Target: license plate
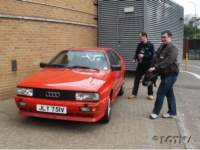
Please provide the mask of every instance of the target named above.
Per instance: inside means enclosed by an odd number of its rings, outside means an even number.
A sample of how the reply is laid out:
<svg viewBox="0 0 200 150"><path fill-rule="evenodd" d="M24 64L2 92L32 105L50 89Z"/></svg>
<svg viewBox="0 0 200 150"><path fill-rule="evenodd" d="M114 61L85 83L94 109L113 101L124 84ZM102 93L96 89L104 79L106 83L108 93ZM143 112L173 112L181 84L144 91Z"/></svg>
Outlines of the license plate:
<svg viewBox="0 0 200 150"><path fill-rule="evenodd" d="M65 107L59 106L55 106L45 105L37 104L36 106L36 110L39 112L53 113L60 114L67 114L67 108Z"/></svg>

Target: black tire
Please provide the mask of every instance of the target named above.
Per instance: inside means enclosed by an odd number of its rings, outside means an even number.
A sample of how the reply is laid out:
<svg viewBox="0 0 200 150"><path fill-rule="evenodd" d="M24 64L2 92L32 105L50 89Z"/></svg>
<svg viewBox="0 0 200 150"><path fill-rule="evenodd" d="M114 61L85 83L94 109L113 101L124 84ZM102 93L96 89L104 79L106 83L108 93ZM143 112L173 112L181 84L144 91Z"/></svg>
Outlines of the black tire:
<svg viewBox="0 0 200 150"><path fill-rule="evenodd" d="M122 85L118 94L118 96L123 96L124 94L124 89L123 85Z"/></svg>
<svg viewBox="0 0 200 150"><path fill-rule="evenodd" d="M111 102L111 98L109 98L107 106L106 111L104 116L101 120L102 123L108 123L110 121L111 115L112 106Z"/></svg>

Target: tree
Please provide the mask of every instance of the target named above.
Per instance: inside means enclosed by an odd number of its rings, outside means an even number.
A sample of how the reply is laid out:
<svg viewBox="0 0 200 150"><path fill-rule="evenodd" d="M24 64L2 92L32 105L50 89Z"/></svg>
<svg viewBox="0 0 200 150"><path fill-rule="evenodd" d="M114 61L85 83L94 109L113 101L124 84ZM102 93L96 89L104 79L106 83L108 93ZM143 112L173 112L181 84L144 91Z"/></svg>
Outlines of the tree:
<svg viewBox="0 0 200 150"><path fill-rule="evenodd" d="M193 39L200 39L200 34L199 21L200 19L198 18L193 17L189 19L187 17L187 21L188 19L187 24L185 21L184 30L184 38Z"/></svg>

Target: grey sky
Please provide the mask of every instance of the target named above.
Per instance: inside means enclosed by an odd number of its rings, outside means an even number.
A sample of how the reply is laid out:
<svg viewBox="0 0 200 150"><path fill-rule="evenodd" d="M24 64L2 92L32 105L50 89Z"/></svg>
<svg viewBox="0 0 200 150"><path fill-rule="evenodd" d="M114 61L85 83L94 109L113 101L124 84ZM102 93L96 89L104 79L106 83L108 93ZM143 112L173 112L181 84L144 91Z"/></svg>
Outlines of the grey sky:
<svg viewBox="0 0 200 150"><path fill-rule="evenodd" d="M189 14L194 16L195 14L195 10L196 8L196 13L199 18L200 14L200 0L171 0L173 1L184 7L184 14L187 15Z"/></svg>

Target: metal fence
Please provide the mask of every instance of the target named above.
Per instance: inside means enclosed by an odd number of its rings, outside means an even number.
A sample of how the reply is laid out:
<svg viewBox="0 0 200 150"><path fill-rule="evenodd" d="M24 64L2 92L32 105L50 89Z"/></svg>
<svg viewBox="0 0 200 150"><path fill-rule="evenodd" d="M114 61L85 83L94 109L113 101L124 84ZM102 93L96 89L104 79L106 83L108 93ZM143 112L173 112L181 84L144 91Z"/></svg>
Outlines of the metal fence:
<svg viewBox="0 0 200 150"><path fill-rule="evenodd" d="M194 40L190 40L188 41L189 49L189 59L194 60L200 60L200 39L192 39Z"/></svg>
<svg viewBox="0 0 200 150"><path fill-rule="evenodd" d="M185 39L184 42L184 53L183 57L185 58L187 52L188 54L188 56L190 60L200 60L200 39L193 39L189 40Z"/></svg>
<svg viewBox="0 0 200 150"><path fill-rule="evenodd" d="M200 60L200 49L190 49L189 52L189 59L192 60Z"/></svg>

